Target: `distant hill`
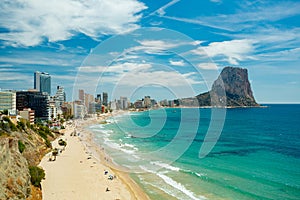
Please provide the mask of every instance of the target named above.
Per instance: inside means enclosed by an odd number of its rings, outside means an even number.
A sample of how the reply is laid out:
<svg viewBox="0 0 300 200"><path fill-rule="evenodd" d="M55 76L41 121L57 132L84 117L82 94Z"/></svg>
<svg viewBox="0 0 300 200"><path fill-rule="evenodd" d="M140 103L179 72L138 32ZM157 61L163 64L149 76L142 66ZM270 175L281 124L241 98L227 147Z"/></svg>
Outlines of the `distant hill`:
<svg viewBox="0 0 300 200"><path fill-rule="evenodd" d="M247 69L232 67L225 67L222 71L217 80L213 83L212 88L209 92L207 92L197 95L196 98L187 98L179 100L181 105L185 106L185 104L190 104L188 106L195 106L196 103L199 106L206 106L229 107L248 107L259 106L254 97L252 92L250 83L248 79L248 74Z"/></svg>

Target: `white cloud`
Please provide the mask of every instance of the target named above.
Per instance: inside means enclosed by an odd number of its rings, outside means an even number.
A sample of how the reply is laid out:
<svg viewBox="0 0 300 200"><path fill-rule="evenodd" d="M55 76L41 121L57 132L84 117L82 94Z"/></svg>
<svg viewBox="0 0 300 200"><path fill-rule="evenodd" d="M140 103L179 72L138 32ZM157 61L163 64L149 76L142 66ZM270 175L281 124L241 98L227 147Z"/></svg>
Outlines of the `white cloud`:
<svg viewBox="0 0 300 200"><path fill-rule="evenodd" d="M163 41L165 40L143 40L139 41L136 41L141 45L139 46L132 47L126 50L125 54L132 53L138 51L142 51L146 53L151 54L163 55L168 54L168 49L171 49L181 45L177 44L174 41L174 43Z"/></svg>
<svg viewBox="0 0 300 200"><path fill-rule="evenodd" d="M79 74L84 73L84 76L86 76L86 73L90 73L89 77L90 76L98 76L100 75L95 73L107 73L111 72L112 73L121 74L125 72L132 71L136 69L141 69L145 70L151 68L152 66L151 64L145 63L132 63L127 62L123 63L109 66L81 66L78 71Z"/></svg>
<svg viewBox="0 0 300 200"><path fill-rule="evenodd" d="M198 81L197 81L192 78L193 73L191 73L181 74L175 71L161 71L157 70L159 71L133 71L129 73L125 73L117 84L120 85L126 86L147 85L155 84L164 86L169 87L181 86L185 86L193 84L198 84L203 83Z"/></svg>
<svg viewBox="0 0 300 200"><path fill-rule="evenodd" d="M165 68L169 70L162 70L147 63L124 63L120 64L105 67L107 66L85 66L81 67L77 76L77 83L81 85L88 82L92 85L93 84L98 84L98 78L101 83L106 84L108 83L121 85L124 86L131 86L147 84L155 84L167 86L179 86L189 84L199 84L203 83L196 79L197 77L195 72L181 73L167 68Z"/></svg>
<svg viewBox="0 0 300 200"><path fill-rule="evenodd" d="M174 66L185 66L185 62L182 60L175 61L171 60L169 60L169 63Z"/></svg>
<svg viewBox="0 0 300 200"><path fill-rule="evenodd" d="M160 39L162 40L140 40L136 41L140 44L140 46L136 46L128 49L127 48L126 53L131 53L137 51L142 51L146 53L151 54L163 55L170 54L173 50L174 49L183 46L197 46L203 41L193 41L175 40L166 40ZM170 50L171 52L168 51Z"/></svg>
<svg viewBox="0 0 300 200"><path fill-rule="evenodd" d="M29 75L27 75L21 72L22 73L18 72L13 72L9 71L11 72L1 72L0 75L0 81L11 81L26 80L30 80L33 78Z"/></svg>
<svg viewBox="0 0 300 200"><path fill-rule="evenodd" d="M181 17L169 16L164 15L164 16L161 17L172 20L179 21L187 23L196 24L200 25L214 28L219 29L230 31L234 30L233 29L233 27L228 26L224 26L224 24L221 24L212 22L210 22L214 20L212 19L206 19L208 20L202 19L205 17L201 17L201 19L194 19Z"/></svg>
<svg viewBox="0 0 300 200"><path fill-rule="evenodd" d="M205 55L205 54L209 57L223 56L227 57L227 60L230 64L237 65L239 61L242 61L246 59L254 59L251 56L254 50L253 44L256 43L252 40L245 39L241 40L235 40L219 42L215 42L211 43L207 46L200 47L196 50L192 50L193 53L200 55Z"/></svg>
<svg viewBox="0 0 300 200"><path fill-rule="evenodd" d="M274 62L283 61L299 61L300 59L300 48L291 48L293 49L289 49L280 51L273 52L261 53L256 56L257 57L261 59L261 60Z"/></svg>
<svg viewBox="0 0 300 200"><path fill-rule="evenodd" d="M20 64L23 65L43 65L47 66L52 65L61 66L72 67L75 65L79 65L84 56L79 55L70 54L63 52L45 52L33 51L23 50L21 51L12 51L14 52L10 54L2 55L0 53L0 62L1 62L12 65Z"/></svg>
<svg viewBox="0 0 300 200"><path fill-rule="evenodd" d="M258 1L247 3L244 1L242 1L240 9L236 9L236 13L230 14L214 14L210 16L200 16L193 18L170 16L164 15L160 17L162 17L173 20L180 21L188 23L197 24L218 29L230 31L238 31L252 28L257 26L257 23L262 22L266 23L278 21L289 17L294 16L299 14L300 6L299 2L285 1L273 3L271 0L268 4L263 1ZM222 0L210 0L213 2L217 2Z"/></svg>
<svg viewBox="0 0 300 200"><path fill-rule="evenodd" d="M141 40L143 41L138 41L144 48L157 49L168 49L173 48L179 46L178 44L164 41L165 40Z"/></svg>
<svg viewBox="0 0 300 200"><path fill-rule="evenodd" d="M96 38L104 34L116 34L121 33L138 28L137 22L140 20L141 16L140 12L147 7L136 0L88 0L84 1L78 0L63 0L41 1L32 0L22 1L13 0L3 2L0 6L0 18L1 16L0 26L11 32L0 34L0 39L5 41L6 45L21 46L34 46L39 44L46 39L52 42L63 40L67 40L77 33L82 33L94 38Z"/></svg>
<svg viewBox="0 0 300 200"><path fill-rule="evenodd" d="M165 14L165 10L171 6L175 4L181 0L173 0L171 1L158 9L149 15L157 14L156 13L160 15L164 15Z"/></svg>
<svg viewBox="0 0 300 200"><path fill-rule="evenodd" d="M216 64L214 63L201 63L199 65L198 63L198 67L201 69L206 70L217 70L218 68Z"/></svg>

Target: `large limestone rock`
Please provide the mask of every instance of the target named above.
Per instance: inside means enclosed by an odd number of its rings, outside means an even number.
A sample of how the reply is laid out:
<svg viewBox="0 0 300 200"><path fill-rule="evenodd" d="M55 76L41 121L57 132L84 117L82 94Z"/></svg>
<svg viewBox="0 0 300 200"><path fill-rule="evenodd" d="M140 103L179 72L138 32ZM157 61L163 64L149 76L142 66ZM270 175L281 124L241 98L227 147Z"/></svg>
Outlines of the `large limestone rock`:
<svg viewBox="0 0 300 200"><path fill-rule="evenodd" d="M236 107L259 106L255 100L252 92L250 83L248 79L248 74L247 69L231 67L225 67L222 71L217 80L213 83L211 91L201 94L196 97L199 102L199 106L221 106Z"/></svg>

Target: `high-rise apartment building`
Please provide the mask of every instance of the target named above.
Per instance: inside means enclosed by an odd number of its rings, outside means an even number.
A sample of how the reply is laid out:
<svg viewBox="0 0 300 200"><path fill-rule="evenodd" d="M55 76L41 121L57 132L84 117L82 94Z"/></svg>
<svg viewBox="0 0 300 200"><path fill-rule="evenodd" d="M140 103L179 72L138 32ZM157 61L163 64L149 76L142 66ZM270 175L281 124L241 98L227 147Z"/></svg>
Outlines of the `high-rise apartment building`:
<svg viewBox="0 0 300 200"><path fill-rule="evenodd" d="M95 100L93 95L89 94L86 93L85 96L84 104L86 108L86 110L90 113L89 111L91 110L91 111L95 109L91 107L94 107Z"/></svg>
<svg viewBox="0 0 300 200"><path fill-rule="evenodd" d="M55 103L57 108L60 109L63 104L66 100L66 94L63 87L61 86L57 86L57 91L55 95Z"/></svg>
<svg viewBox="0 0 300 200"><path fill-rule="evenodd" d="M101 103L101 94L97 94L96 101L97 103Z"/></svg>
<svg viewBox="0 0 300 200"><path fill-rule="evenodd" d="M25 109L26 108L30 108L35 111L35 117L38 118L45 120L49 119L48 118L49 112L48 113L49 105L49 96L41 92L35 91L18 91L16 94L16 106L18 111L21 111Z"/></svg>
<svg viewBox="0 0 300 200"><path fill-rule="evenodd" d="M120 97L120 101L119 106L120 109L124 110L128 109L128 98L126 97Z"/></svg>
<svg viewBox="0 0 300 200"><path fill-rule="evenodd" d="M40 92L47 92L49 96L50 94L51 96L51 77L48 73L36 71L34 74L34 89L35 89Z"/></svg>
<svg viewBox="0 0 300 200"><path fill-rule="evenodd" d="M85 99L85 93L83 89L79 89L79 101L80 99L82 104L83 104Z"/></svg>
<svg viewBox="0 0 300 200"><path fill-rule="evenodd" d="M15 92L5 91L0 91L0 111L7 110L10 115L16 115L16 94Z"/></svg>
<svg viewBox="0 0 300 200"><path fill-rule="evenodd" d="M103 99L103 105L108 106L108 93L104 92L103 93L102 95Z"/></svg>
<svg viewBox="0 0 300 200"><path fill-rule="evenodd" d="M143 100L144 100L143 103L144 103L144 107L146 108L150 108L151 106L151 100L150 96L145 96Z"/></svg>

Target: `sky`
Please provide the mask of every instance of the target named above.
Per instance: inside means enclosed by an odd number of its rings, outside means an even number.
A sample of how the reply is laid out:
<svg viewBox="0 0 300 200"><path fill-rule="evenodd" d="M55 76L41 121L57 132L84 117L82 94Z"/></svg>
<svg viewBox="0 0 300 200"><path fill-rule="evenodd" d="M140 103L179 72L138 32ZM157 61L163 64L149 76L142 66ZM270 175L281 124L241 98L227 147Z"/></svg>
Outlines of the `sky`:
<svg viewBox="0 0 300 200"><path fill-rule="evenodd" d="M57 84L64 87L69 101L77 99L78 89L84 89L87 93L94 94L108 91L110 99L117 99L121 96L128 96L132 101L148 95L158 100L190 97L208 91L222 69L227 66L240 67L248 69L249 78L255 98L260 103L300 103L300 2L296 0L189 0L62 0L43 1L35 0L3 0L0 6L0 89L26 90L33 87L33 71L48 72L52 78L52 95L55 94Z"/></svg>

